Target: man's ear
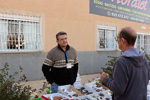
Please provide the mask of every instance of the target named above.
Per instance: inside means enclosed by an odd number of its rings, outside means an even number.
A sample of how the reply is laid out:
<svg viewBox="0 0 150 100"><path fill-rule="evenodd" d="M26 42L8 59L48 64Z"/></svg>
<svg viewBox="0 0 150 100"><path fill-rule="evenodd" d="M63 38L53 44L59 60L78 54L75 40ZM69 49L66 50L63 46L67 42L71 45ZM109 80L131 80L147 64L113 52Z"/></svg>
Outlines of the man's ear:
<svg viewBox="0 0 150 100"><path fill-rule="evenodd" d="M55 41L58 43L58 40Z"/></svg>
<svg viewBox="0 0 150 100"><path fill-rule="evenodd" d="M126 42L127 42L123 37L121 40L124 45Z"/></svg>

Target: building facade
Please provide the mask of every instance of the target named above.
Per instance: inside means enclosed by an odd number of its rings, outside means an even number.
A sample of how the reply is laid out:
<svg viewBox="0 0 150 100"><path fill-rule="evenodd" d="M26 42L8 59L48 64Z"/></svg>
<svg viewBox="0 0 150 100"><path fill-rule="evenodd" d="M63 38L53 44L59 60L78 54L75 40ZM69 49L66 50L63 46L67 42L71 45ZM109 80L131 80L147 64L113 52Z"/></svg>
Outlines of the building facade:
<svg viewBox="0 0 150 100"><path fill-rule="evenodd" d="M76 49L78 54L79 64L79 69L80 67L79 73L82 75L95 73L99 73L101 71L101 67L106 67L105 63L106 64L109 59L108 56L120 56L120 51L114 38L117 34L120 29L126 26L131 26L137 30L138 36L136 43L136 47L140 48L143 47L149 55L150 53L150 25L148 24L140 23L128 20L121 19L90 13L90 4L91 0L4 0L0 0L0 68L2 68L7 61L11 69L10 73L12 73L19 69L18 66L20 65L24 68L23 72L27 75L28 80L35 80L44 79L43 72L42 74L41 68L44 60L49 50L57 45L55 35L60 31L64 31L68 33L68 43ZM94 3L102 1L100 0L93 0Z"/></svg>

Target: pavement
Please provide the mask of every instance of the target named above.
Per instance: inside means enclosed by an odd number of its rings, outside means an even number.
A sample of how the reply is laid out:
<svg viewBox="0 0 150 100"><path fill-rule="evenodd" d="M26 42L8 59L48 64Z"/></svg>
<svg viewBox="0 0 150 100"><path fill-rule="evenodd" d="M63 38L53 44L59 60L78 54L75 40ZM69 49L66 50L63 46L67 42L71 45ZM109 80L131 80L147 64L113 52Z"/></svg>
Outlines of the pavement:
<svg viewBox="0 0 150 100"><path fill-rule="evenodd" d="M34 81L22 82L21 83L21 84L30 85L32 88L38 90L35 92L40 98L42 94L43 95L46 94L46 90L45 90L41 93L38 92L39 89L43 87L44 82L48 82L45 80L38 80ZM82 86L85 82L86 83L90 82L94 80L94 78L96 78L100 76L99 73L95 73L97 74L82 75L80 76L81 80L81 81ZM48 87L50 87L50 84L48 84Z"/></svg>

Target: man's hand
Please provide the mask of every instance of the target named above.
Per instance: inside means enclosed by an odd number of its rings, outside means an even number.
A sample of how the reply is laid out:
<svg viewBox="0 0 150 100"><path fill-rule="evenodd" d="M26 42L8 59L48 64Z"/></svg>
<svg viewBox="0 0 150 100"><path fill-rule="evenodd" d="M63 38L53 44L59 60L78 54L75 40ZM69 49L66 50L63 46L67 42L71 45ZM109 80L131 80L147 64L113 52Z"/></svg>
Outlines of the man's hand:
<svg viewBox="0 0 150 100"><path fill-rule="evenodd" d="M54 82L50 85L55 85L57 83Z"/></svg>
<svg viewBox="0 0 150 100"><path fill-rule="evenodd" d="M102 80L102 82L105 77L109 76L107 73L103 72L100 76L101 80Z"/></svg>

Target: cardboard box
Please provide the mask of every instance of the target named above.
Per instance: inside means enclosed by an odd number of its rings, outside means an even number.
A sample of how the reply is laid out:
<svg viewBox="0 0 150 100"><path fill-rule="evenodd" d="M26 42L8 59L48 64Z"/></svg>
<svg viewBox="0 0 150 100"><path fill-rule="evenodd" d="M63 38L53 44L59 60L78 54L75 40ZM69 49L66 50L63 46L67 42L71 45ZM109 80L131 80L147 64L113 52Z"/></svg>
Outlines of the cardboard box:
<svg viewBox="0 0 150 100"><path fill-rule="evenodd" d="M70 84L70 88L74 91L80 96L83 96L83 94L71 85Z"/></svg>
<svg viewBox="0 0 150 100"><path fill-rule="evenodd" d="M65 85L63 86L59 86L58 88L58 92L61 92L59 93L69 96L63 91L62 90L62 89L66 89L67 90L71 89L77 94L80 96L84 95L76 89L71 85Z"/></svg>
<svg viewBox="0 0 150 100"><path fill-rule="evenodd" d="M92 100L97 99L95 100L99 99L102 100L100 99L101 97L102 99L103 100L106 100L107 97L108 100L112 100L112 96L111 96L104 92L97 92L93 94L91 94L89 95L95 99ZM101 94L101 95L100 96L100 94ZM103 95L103 96L102 97L102 95Z"/></svg>
<svg viewBox="0 0 150 100"><path fill-rule="evenodd" d="M110 89L100 83L96 83L96 85L103 87L105 90L109 90Z"/></svg>
<svg viewBox="0 0 150 100"><path fill-rule="evenodd" d="M75 98L75 100L84 100L88 99L92 100L96 100L98 99L94 99L92 96L88 95L84 95L86 96L80 96Z"/></svg>
<svg viewBox="0 0 150 100"><path fill-rule="evenodd" d="M43 96L41 96L40 100L51 100L47 98L46 98Z"/></svg>
<svg viewBox="0 0 150 100"><path fill-rule="evenodd" d="M84 85L77 88L77 90L78 88L80 92L81 91L83 95L86 95L91 94L95 92L93 89L86 85ZM85 89L80 89L82 88L83 88ZM88 92L85 92L86 91Z"/></svg>
<svg viewBox="0 0 150 100"><path fill-rule="evenodd" d="M42 95L41 100L53 100L54 97L59 96L60 96L64 99L74 100L74 99L69 97L65 95L63 95L59 93L54 93L52 94Z"/></svg>

